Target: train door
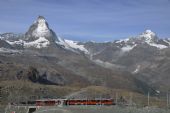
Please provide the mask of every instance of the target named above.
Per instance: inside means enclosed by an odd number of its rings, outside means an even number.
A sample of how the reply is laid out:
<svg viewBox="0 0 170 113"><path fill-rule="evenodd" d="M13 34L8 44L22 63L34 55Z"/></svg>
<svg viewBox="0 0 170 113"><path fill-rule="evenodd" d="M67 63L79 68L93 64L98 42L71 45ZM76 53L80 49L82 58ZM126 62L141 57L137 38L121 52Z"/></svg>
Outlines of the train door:
<svg viewBox="0 0 170 113"><path fill-rule="evenodd" d="M36 107L31 107L29 108L27 113L32 113L36 111Z"/></svg>

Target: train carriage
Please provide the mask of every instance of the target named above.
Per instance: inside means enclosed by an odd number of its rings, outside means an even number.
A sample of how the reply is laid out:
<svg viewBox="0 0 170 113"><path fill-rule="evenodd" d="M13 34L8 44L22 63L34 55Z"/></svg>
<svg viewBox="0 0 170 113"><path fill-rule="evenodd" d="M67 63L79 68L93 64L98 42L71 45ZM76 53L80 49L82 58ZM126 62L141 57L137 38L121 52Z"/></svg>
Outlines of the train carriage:
<svg viewBox="0 0 170 113"><path fill-rule="evenodd" d="M65 101L65 105L115 105L115 103L113 99L105 99L103 100L67 100Z"/></svg>
<svg viewBox="0 0 170 113"><path fill-rule="evenodd" d="M60 106L67 105L65 106L74 105L115 105L115 103L114 99L99 99L101 100L97 99L95 100L81 99L46 99L42 100L38 100L25 102L21 102L19 103L23 105L24 104L35 106Z"/></svg>

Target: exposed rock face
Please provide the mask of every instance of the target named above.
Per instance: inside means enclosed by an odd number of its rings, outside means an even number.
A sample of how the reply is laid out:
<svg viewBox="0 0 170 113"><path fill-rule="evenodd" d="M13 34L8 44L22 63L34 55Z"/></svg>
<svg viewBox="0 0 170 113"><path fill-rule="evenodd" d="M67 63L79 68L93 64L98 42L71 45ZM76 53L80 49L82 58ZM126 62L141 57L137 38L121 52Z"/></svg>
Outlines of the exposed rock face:
<svg viewBox="0 0 170 113"><path fill-rule="evenodd" d="M28 79L35 83L38 83L52 85L64 85L66 81L65 81L64 77L60 74L55 72L43 72L43 73L38 71L36 68L32 67L30 67L28 73L27 72Z"/></svg>
<svg viewBox="0 0 170 113"><path fill-rule="evenodd" d="M36 68L30 67L30 68L27 75L28 75L28 78L33 82L38 82L40 75L39 77L39 73Z"/></svg>
<svg viewBox="0 0 170 113"><path fill-rule="evenodd" d="M12 48L12 46L8 43L5 41L0 39L0 48Z"/></svg>

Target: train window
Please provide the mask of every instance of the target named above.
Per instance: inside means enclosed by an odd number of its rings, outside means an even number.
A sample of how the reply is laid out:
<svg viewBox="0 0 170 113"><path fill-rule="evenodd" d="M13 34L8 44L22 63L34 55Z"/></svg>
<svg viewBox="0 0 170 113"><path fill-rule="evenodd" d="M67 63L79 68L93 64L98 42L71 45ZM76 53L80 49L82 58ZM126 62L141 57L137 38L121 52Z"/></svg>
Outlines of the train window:
<svg viewBox="0 0 170 113"><path fill-rule="evenodd" d="M33 101L29 101L26 103L31 104L35 104L37 102Z"/></svg>

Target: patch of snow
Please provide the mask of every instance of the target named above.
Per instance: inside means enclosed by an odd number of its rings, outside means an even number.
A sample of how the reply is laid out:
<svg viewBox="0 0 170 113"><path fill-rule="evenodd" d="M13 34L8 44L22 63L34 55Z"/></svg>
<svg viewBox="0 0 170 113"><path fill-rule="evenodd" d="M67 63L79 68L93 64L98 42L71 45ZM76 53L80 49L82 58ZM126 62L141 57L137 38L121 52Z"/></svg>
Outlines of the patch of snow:
<svg viewBox="0 0 170 113"><path fill-rule="evenodd" d="M14 44L21 45L22 45L26 48L32 47L39 48L47 47L50 43L45 37L39 37L37 40L29 42L23 41L24 40L15 41L11 42L13 41L7 41L7 40L5 41L11 45L16 45Z"/></svg>
<svg viewBox="0 0 170 113"><path fill-rule="evenodd" d="M155 47L159 49L163 49L168 48L167 46L160 44L152 43L148 43L149 45Z"/></svg>
<svg viewBox="0 0 170 113"><path fill-rule="evenodd" d="M84 52L86 54L88 54L89 53L87 49L85 49L84 45L82 45L78 44L78 42L70 40L63 39L59 37L58 38L59 41L56 41L56 43L62 46L64 46L64 48L70 50L74 52L77 52L74 50L78 50L77 49Z"/></svg>
<svg viewBox="0 0 170 113"><path fill-rule="evenodd" d="M160 91L158 90L156 90L156 93L160 94Z"/></svg>
<svg viewBox="0 0 170 113"><path fill-rule="evenodd" d="M136 69L131 73L135 74L138 73L140 71L140 67L142 66L138 65Z"/></svg>
<svg viewBox="0 0 170 113"><path fill-rule="evenodd" d="M107 68L111 69L116 68L121 69L125 69L125 67L123 66L118 65L107 62L97 59L96 60L92 60L92 61L101 66Z"/></svg>
<svg viewBox="0 0 170 113"><path fill-rule="evenodd" d="M132 46L131 45L127 45L121 48L122 51L124 52L128 52L132 50L136 45L136 44Z"/></svg>
<svg viewBox="0 0 170 113"><path fill-rule="evenodd" d="M0 48L0 53L20 53L20 51L19 50L15 50L6 48L1 47L3 48Z"/></svg>
<svg viewBox="0 0 170 113"><path fill-rule="evenodd" d="M24 40L24 47L28 48L31 47L39 48L48 47L48 45L51 43L44 37L40 37L36 40L31 42L25 42Z"/></svg>
<svg viewBox="0 0 170 113"><path fill-rule="evenodd" d="M0 39L3 39L5 37L0 36Z"/></svg>
<svg viewBox="0 0 170 113"><path fill-rule="evenodd" d="M69 47L69 45L64 41L65 40L60 37L58 37L58 41L55 42L59 45L60 45L64 46L67 50Z"/></svg>
<svg viewBox="0 0 170 113"><path fill-rule="evenodd" d="M58 41L56 41L56 44L61 45L59 46L65 47L63 48L73 52L77 53L76 49L75 51L74 48L70 47L70 45L65 42L65 40L59 37L58 36Z"/></svg>
<svg viewBox="0 0 170 113"><path fill-rule="evenodd" d="M78 42L70 40L65 40L66 43L71 47L75 49L79 49L79 50L84 52L87 53L88 53L88 50L83 46L85 45L82 45L78 44Z"/></svg>
<svg viewBox="0 0 170 113"><path fill-rule="evenodd" d="M164 42L168 43L170 47L170 40L168 39L169 40L164 40Z"/></svg>
<svg viewBox="0 0 170 113"><path fill-rule="evenodd" d="M15 41L9 41L7 40L5 41L11 45L16 45L14 44L21 45L25 42L23 40Z"/></svg>
<svg viewBox="0 0 170 113"><path fill-rule="evenodd" d="M125 42L126 43L131 39L128 38L126 39L122 39L115 42L116 43L120 43Z"/></svg>
<svg viewBox="0 0 170 113"><path fill-rule="evenodd" d="M98 64L101 64L105 67L109 68L110 67L114 67L114 65L108 62L105 62L101 60L97 59L98 60L92 60L94 61Z"/></svg>

